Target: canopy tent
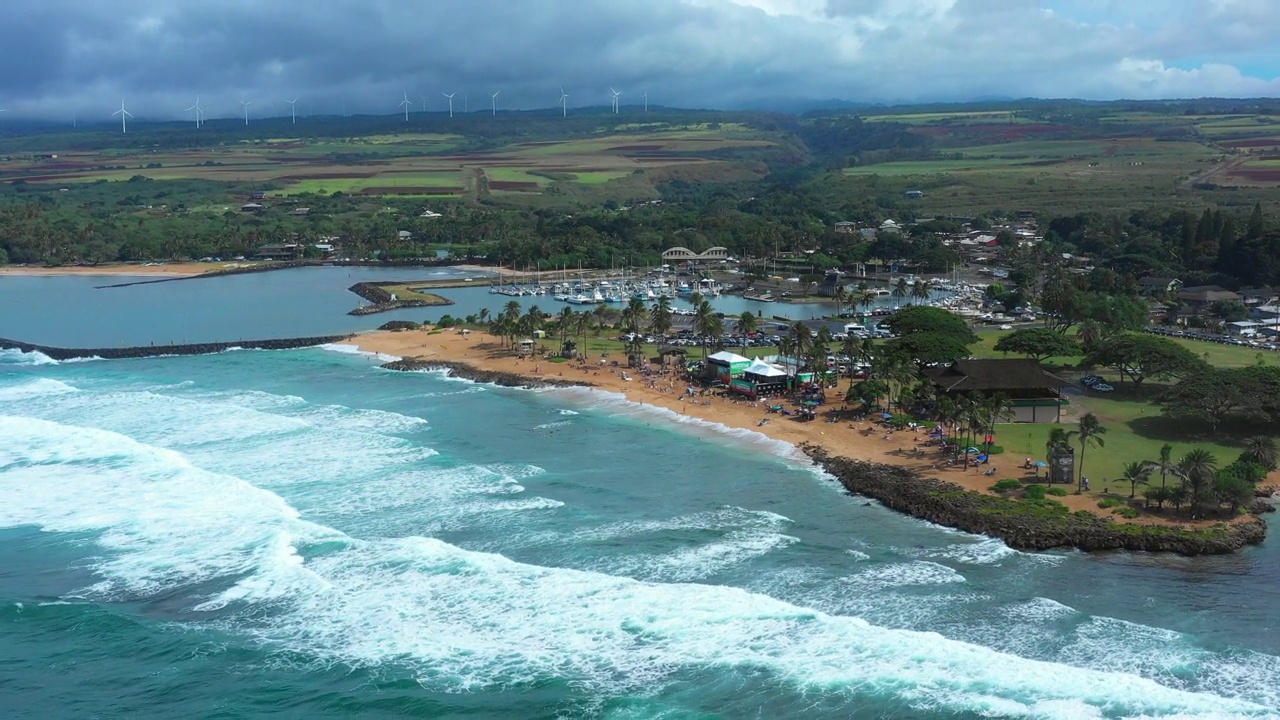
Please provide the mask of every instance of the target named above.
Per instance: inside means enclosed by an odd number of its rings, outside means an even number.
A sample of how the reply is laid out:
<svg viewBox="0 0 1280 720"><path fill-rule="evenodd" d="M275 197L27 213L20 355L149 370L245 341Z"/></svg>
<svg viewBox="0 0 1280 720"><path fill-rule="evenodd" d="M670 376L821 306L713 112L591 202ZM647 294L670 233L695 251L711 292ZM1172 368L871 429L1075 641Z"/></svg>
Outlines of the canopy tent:
<svg viewBox="0 0 1280 720"><path fill-rule="evenodd" d="M713 370L717 379L729 384L733 379L741 376L746 368L751 365L751 360L747 358L728 351L720 351L707 357L708 369Z"/></svg>
<svg viewBox="0 0 1280 720"><path fill-rule="evenodd" d="M744 364L749 366L753 360L728 351L720 351L707 357L708 361L727 365Z"/></svg>
<svg viewBox="0 0 1280 720"><path fill-rule="evenodd" d="M788 376L786 371L761 360L756 358L743 372L746 374L756 376L762 378L784 378Z"/></svg>

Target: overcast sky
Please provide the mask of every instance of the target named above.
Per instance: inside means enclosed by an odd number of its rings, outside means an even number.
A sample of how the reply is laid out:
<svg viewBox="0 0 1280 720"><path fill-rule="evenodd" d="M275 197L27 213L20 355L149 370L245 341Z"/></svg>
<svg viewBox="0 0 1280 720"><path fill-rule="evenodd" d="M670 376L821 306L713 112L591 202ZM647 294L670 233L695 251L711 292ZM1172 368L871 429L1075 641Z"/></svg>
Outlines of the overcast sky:
<svg viewBox="0 0 1280 720"><path fill-rule="evenodd" d="M1280 92L1280 0L4 0L0 8L0 105L11 116L106 118L123 97L138 118L180 118L199 95L211 116L240 115L240 99L250 99L252 116L287 114L282 99L298 98L299 114L333 112L393 113L406 92L416 109L445 110L444 92L458 92L454 107L486 108L496 90L500 109L552 107L563 85L571 106L607 105L610 86L621 91L624 105L638 104L646 90L651 103L710 108L771 107L782 101L834 99L884 103L1029 97L1134 98L1275 96Z"/></svg>

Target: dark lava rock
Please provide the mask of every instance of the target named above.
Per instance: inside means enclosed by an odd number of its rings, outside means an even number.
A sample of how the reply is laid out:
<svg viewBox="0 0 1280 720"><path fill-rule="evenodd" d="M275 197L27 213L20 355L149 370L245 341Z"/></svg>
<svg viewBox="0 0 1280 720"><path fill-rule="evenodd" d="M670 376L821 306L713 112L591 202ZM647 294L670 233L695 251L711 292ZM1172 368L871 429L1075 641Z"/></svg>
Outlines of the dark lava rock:
<svg viewBox="0 0 1280 720"><path fill-rule="evenodd" d="M387 369L401 371L423 371L446 370L453 376L470 380L480 383L488 383L502 386L532 389L543 387L576 387L591 386L590 383L559 379L532 379L515 373L484 370L462 363L439 360L410 358L386 363L380 367Z"/></svg>
<svg viewBox="0 0 1280 720"><path fill-rule="evenodd" d="M0 349L17 349L23 352L39 352L55 360L61 360L97 357L107 359L139 358L172 355L190 355L211 354L234 348L278 350L308 347L338 342L348 339L349 335L240 341L228 342L146 346L119 348L60 348L26 343L0 338Z"/></svg>

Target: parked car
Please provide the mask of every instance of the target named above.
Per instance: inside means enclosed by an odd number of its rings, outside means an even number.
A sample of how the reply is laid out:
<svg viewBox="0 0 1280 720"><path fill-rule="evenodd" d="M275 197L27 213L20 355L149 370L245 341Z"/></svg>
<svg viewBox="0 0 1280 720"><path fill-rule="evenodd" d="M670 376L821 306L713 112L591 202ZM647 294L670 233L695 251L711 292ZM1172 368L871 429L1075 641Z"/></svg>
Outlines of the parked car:
<svg viewBox="0 0 1280 720"><path fill-rule="evenodd" d="M999 330L1005 331L1014 329L1013 328L1013 326L1009 324L1003 324L999 326Z"/></svg>

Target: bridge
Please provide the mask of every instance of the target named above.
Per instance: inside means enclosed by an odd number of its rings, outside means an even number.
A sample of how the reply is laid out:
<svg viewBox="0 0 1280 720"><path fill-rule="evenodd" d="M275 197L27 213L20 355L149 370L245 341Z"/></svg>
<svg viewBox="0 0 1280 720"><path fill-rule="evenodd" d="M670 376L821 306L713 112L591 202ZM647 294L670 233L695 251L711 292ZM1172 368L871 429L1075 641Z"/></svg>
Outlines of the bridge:
<svg viewBox="0 0 1280 720"><path fill-rule="evenodd" d="M729 257L729 253L725 247L712 247L701 253L696 253L684 247L677 246L664 251L661 256L664 261L695 261L713 261L724 260Z"/></svg>

